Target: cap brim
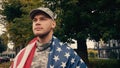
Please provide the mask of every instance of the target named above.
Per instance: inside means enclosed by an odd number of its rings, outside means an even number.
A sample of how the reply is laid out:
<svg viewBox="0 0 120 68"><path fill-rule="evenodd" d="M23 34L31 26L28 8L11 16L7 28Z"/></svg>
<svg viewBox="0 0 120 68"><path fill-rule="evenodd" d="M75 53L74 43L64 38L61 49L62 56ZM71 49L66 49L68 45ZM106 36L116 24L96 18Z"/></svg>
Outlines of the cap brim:
<svg viewBox="0 0 120 68"><path fill-rule="evenodd" d="M51 18L47 13L41 10L37 9L30 12L30 18L33 19L35 15L39 14L37 13L41 14L40 13L42 14L43 13L50 17Z"/></svg>

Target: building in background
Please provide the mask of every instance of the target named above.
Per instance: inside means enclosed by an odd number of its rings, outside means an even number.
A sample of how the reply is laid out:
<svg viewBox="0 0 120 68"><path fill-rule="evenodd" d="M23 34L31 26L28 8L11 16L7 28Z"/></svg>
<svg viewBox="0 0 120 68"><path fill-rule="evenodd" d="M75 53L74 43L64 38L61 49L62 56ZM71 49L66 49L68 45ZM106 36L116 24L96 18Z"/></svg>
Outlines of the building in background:
<svg viewBox="0 0 120 68"><path fill-rule="evenodd" d="M88 49L88 55L89 57L98 58L109 58L116 59L120 59L120 41L112 39L106 42L105 43L102 39L98 42L88 40L91 41L87 43ZM89 43L89 44L88 45L88 43Z"/></svg>

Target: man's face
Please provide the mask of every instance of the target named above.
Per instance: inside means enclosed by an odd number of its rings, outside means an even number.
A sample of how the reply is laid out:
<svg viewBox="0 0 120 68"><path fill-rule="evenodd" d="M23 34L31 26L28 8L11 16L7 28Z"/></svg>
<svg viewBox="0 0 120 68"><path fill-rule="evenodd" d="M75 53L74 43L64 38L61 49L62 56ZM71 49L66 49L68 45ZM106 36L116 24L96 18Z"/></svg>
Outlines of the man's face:
<svg viewBox="0 0 120 68"><path fill-rule="evenodd" d="M54 21L50 18L42 14L39 14L35 15L32 21L33 21L32 27L34 35L39 36L44 36L48 34L52 31L53 31L53 30L55 27L56 26L55 21Z"/></svg>

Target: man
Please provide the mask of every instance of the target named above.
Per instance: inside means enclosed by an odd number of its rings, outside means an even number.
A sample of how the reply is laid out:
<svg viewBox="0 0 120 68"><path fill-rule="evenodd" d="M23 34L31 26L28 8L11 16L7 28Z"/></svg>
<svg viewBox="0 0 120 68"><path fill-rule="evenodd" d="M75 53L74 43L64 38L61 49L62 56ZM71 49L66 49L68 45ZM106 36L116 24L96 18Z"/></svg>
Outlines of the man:
<svg viewBox="0 0 120 68"><path fill-rule="evenodd" d="M26 47L21 50L15 58L13 64L12 63L11 68L87 68L86 64L82 61L82 59L76 54L77 53L65 44L61 43L54 35L53 37L53 31L56 25L55 18L56 20L56 15L48 8L41 8L43 7L35 9L30 12L30 16L32 20L33 24L32 22L32 29L35 36L35 38L29 42L29 43Z"/></svg>

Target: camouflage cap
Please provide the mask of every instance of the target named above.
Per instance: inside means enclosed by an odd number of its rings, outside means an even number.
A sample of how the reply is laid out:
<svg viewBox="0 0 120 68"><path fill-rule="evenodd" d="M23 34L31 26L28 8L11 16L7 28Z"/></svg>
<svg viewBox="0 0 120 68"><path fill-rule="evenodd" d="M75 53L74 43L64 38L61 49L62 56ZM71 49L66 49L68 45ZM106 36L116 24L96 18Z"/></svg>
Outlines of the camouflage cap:
<svg viewBox="0 0 120 68"><path fill-rule="evenodd" d="M44 12L45 13L49 16L54 20L56 19L57 15L52 11L48 8L40 7L41 8L34 9L30 12L30 16L32 20L33 19L36 13Z"/></svg>

